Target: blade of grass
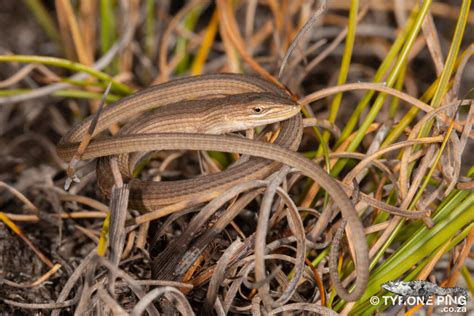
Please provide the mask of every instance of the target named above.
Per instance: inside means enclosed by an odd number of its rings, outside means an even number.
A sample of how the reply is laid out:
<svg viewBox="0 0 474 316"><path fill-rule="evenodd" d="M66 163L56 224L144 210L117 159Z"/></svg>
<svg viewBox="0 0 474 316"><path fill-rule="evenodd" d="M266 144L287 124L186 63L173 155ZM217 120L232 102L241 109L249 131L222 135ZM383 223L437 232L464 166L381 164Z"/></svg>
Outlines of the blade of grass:
<svg viewBox="0 0 474 316"><path fill-rule="evenodd" d="M396 126L391 130L389 134L383 142L382 147L386 147L397 140L403 132L416 117L419 112L419 108L411 108L404 116ZM434 94L435 90L439 83L440 78L437 78L430 86L420 98L420 101L425 102L431 100ZM463 52L456 61L455 66L455 70L459 66L460 62L465 58L467 53L469 53L469 46ZM452 86L450 82L448 87Z"/></svg>
<svg viewBox="0 0 474 316"><path fill-rule="evenodd" d="M112 79L112 77L105 73L94 69L83 64L70 61L70 60L53 57L42 56L26 55L9 55L7 56L0 56L0 62L16 62L33 63L37 63L59 67L67 69L78 72L83 72L88 74L100 80L107 82L112 82L112 87L115 91L120 92L125 94L129 94L133 92L133 89L124 84L123 84Z"/></svg>
<svg viewBox="0 0 474 316"><path fill-rule="evenodd" d="M29 8L35 17L39 24L43 29L50 39L54 41L57 45L61 47L61 42L56 25L55 25L54 21L46 9L41 1L37 0L24 0L25 3Z"/></svg>
<svg viewBox="0 0 474 316"><path fill-rule="evenodd" d="M432 166L429 171L424 180L424 181L418 190L409 207L409 209L413 209L414 207L421 197L431 178L433 174L433 173L437 166L445 147L448 141L450 136L453 129L453 124L450 124L450 125L443 141L439 150L438 151Z"/></svg>
<svg viewBox="0 0 474 316"><path fill-rule="evenodd" d="M318 185L312 181L308 180L305 185L304 191L302 195L298 200L301 201L300 206L305 207L309 207L313 202L315 197L319 190L319 185ZM324 159L326 169L329 174L331 167L329 156L329 151L330 153L328 141L323 138L319 130L315 125L312 128L317 140L320 144L320 148L322 148L322 152ZM312 117L305 107L302 107L302 112L305 117ZM324 202L324 207L328 201L328 196L326 191Z"/></svg>
<svg viewBox="0 0 474 316"><path fill-rule="evenodd" d="M193 61L191 68L192 75L196 75L201 74L206 60L208 56L216 35L217 34L218 20L219 16L217 10L215 10L212 16L205 33L204 38L196 56Z"/></svg>
<svg viewBox="0 0 474 316"><path fill-rule="evenodd" d="M109 229L110 219L110 212L107 212L107 215L103 222L103 225L100 234L100 236L97 248L97 254L102 257L105 256L108 244Z"/></svg>
<svg viewBox="0 0 474 316"><path fill-rule="evenodd" d="M384 310L391 305L374 305L366 301L355 307L357 308L351 313L358 316L357 312L359 312L363 315L372 315L376 309L380 312ZM456 236L449 242L448 246L444 248L444 254L448 253L453 248L465 239L469 233L474 227L474 223L465 228ZM401 280L406 281L415 280L420 272L434 257L439 249L439 248L426 258L414 269L405 277ZM388 293L379 290L379 294L375 294L380 298L383 296L392 296L392 293ZM384 302L381 298L380 303Z"/></svg>
<svg viewBox="0 0 474 316"><path fill-rule="evenodd" d="M100 100L103 94L101 93L97 93L86 91L70 89L65 89L63 90L56 91L51 94L51 96L69 98L87 99L96 100ZM10 90L0 90L0 97L4 96L19 95L17 94L29 93L35 90L29 89L12 89ZM109 94L106 98L107 102L113 102L118 100L122 97L115 95Z"/></svg>
<svg viewBox="0 0 474 316"><path fill-rule="evenodd" d="M114 33L115 25L115 20L113 15L114 9L112 0L101 0L100 3L100 47L102 54L103 54L109 50L113 43L115 38L115 31Z"/></svg>
<svg viewBox="0 0 474 316"><path fill-rule="evenodd" d="M455 62L457 59L464 32L467 22L467 17L471 3L471 0L464 0L462 4L451 44L448 54L445 66L442 71L440 79L430 104L433 108L437 108L441 105L442 97L445 95L449 88L449 81L454 72L455 66ZM424 137L428 135L433 125L434 120L432 118L423 126L419 133L419 137ZM408 178L413 170L415 163L410 163L408 170L401 170L401 172L406 172ZM411 151L416 152L419 148L419 146L415 146ZM417 192L420 194L421 190Z"/></svg>
<svg viewBox="0 0 474 316"><path fill-rule="evenodd" d="M155 0L146 0L146 12L145 33L146 31L145 39L146 43L145 44L145 52L147 56L151 61L155 52L155 37L156 39L155 30Z"/></svg>
<svg viewBox="0 0 474 316"><path fill-rule="evenodd" d="M176 67L176 74L181 75L188 71L189 67L190 60L190 56L187 50L188 40L184 37L180 36L177 40L175 52L176 56L182 56L181 60ZM188 13L184 19L184 29L189 31L193 31L196 26L197 22L203 11L205 7L204 5L198 5L192 10Z"/></svg>
<svg viewBox="0 0 474 316"><path fill-rule="evenodd" d="M80 31L79 30L79 26L70 1L62 0L57 0L56 3L57 5L62 7L63 13L65 16L65 21L67 22L67 26L72 37L77 56L79 60L82 64L89 65L93 64L92 56L86 51L84 40Z"/></svg>
<svg viewBox="0 0 474 316"><path fill-rule="evenodd" d="M421 260L432 253L460 230L468 224L474 222L474 196L466 191L457 194L453 200L437 213L433 219L437 224L431 229L421 228L391 256L371 274L367 290L352 312L357 314L367 307L367 300L380 291L380 285L387 281L398 279L406 272L411 270L414 265Z"/></svg>
<svg viewBox="0 0 474 316"><path fill-rule="evenodd" d="M467 22L467 17L469 13L469 9L471 4L471 0L464 0L462 4L451 44L446 61L445 67L444 67L441 75L440 80L430 105L434 108L436 108L440 106L442 98L447 90L449 80L453 73L455 64L460 48L460 47ZM423 129L421 133L422 137L427 134L431 127L431 124L427 123L425 129Z"/></svg>
<svg viewBox="0 0 474 316"><path fill-rule="evenodd" d="M404 64L421 28L424 19L430 7L431 1L429 0L423 2L423 4L413 25L400 52L399 56L394 65L386 80L386 86L392 87ZM383 93L378 95L365 119L358 130L354 139L348 146L347 151L355 151L363 139L370 125L375 119L385 101L387 95ZM332 175L338 175L342 170L347 162L347 160L339 160L334 167L332 171Z"/></svg>
<svg viewBox="0 0 474 316"><path fill-rule="evenodd" d="M438 152L432 167L425 178L424 182L417 191L417 193L408 208L409 209L413 209L419 199L424 191L424 189L427 185L438 162L452 130L453 125L452 123L446 135L439 151ZM397 225L394 230L390 236L372 260L371 267L372 269L378 261L396 238L398 234L401 230L405 220L401 220Z"/></svg>
<svg viewBox="0 0 474 316"><path fill-rule="evenodd" d="M354 44L356 35L357 23L357 15L359 7L359 1L357 0L351 1L349 14L348 31L346 38L343 56L339 70L339 74L337 82L337 86L345 83L347 79L348 74L353 51ZM335 122L342 99L342 93L339 93L334 96L330 106L328 119L331 123ZM322 143L326 143L329 141L330 133L325 131L322 136ZM324 147L320 146L318 150L318 156L320 156Z"/></svg>
<svg viewBox="0 0 474 316"><path fill-rule="evenodd" d="M397 55L411 33L416 21L417 15L420 9L416 6L412 11L412 12L404 27L392 45L386 57L382 62L377 71L372 82L381 83L385 75L396 58ZM365 94L353 112L353 114L347 123L336 146L339 146L353 131L362 112L368 105L375 92L370 91Z"/></svg>
<svg viewBox="0 0 474 316"><path fill-rule="evenodd" d="M468 288L472 295L474 292L474 281L468 267L466 265L461 268L461 273L463 276Z"/></svg>
<svg viewBox="0 0 474 316"><path fill-rule="evenodd" d="M403 88L405 77L407 67L407 63L405 62L402 66L400 73L395 84L394 88L401 91L403 90ZM389 112L389 117L393 120L398 112L398 107L400 103L400 102L399 98L393 98L392 96L392 101L390 105ZM383 147L383 144L380 146Z"/></svg>

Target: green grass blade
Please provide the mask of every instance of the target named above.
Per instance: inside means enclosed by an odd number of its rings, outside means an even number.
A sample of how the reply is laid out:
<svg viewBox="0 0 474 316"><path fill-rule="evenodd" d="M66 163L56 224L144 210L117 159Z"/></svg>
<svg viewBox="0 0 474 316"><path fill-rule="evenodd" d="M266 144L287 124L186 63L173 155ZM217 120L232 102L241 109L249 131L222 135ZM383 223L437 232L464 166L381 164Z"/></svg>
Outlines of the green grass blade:
<svg viewBox="0 0 474 316"><path fill-rule="evenodd" d="M123 84L112 79L112 77L105 73L84 65L80 63L73 62L69 60L53 57L40 56L26 55L10 55L6 56L0 56L0 62L15 62L32 63L36 63L54 66L71 70L77 72L83 72L88 74L100 80L107 82L112 82L112 89L125 94L129 94L133 92L133 89Z"/></svg>
<svg viewBox="0 0 474 316"><path fill-rule="evenodd" d="M43 29L50 39L51 39L55 42L61 47L61 41L58 30L55 23L53 19L48 12L41 1L37 0L24 0L26 5L27 5L35 17L39 24Z"/></svg>

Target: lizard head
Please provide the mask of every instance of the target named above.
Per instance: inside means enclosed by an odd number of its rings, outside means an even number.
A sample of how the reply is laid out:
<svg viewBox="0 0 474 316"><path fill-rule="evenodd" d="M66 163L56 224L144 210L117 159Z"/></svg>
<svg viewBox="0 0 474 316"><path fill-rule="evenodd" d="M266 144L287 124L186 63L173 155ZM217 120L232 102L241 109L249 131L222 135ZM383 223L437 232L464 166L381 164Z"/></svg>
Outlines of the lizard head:
<svg viewBox="0 0 474 316"><path fill-rule="evenodd" d="M219 133L232 132L232 131L243 130L273 123L285 120L295 115L300 112L300 105L293 101L289 98L265 92L257 93L245 93L229 96L222 98L220 110L224 114L219 116L222 119L216 120L216 129L220 129ZM214 130L209 133L216 133Z"/></svg>

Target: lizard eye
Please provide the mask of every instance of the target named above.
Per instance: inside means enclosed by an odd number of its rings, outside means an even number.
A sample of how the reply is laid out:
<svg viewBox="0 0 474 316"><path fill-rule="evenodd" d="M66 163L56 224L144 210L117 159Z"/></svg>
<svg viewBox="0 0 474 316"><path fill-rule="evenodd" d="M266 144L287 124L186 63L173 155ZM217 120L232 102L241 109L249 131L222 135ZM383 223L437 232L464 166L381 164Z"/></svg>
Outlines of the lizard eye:
<svg viewBox="0 0 474 316"><path fill-rule="evenodd" d="M257 107L259 106L253 108L253 112L258 114L263 112L265 110L261 107Z"/></svg>

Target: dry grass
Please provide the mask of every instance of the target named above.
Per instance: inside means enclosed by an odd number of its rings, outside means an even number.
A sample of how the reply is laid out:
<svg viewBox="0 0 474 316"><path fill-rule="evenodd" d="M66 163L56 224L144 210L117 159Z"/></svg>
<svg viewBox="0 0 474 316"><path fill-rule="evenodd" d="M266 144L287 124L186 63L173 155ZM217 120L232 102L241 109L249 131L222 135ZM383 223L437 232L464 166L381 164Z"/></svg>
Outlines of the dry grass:
<svg viewBox="0 0 474 316"><path fill-rule="evenodd" d="M0 279L0 309L8 313L21 312L115 314L165 313L270 314L301 312L369 314L389 308L393 311L403 307L371 306L369 297L388 295L379 285L393 279L427 279L443 286L462 286L474 293L473 270L474 214L472 138L473 38L474 11L470 11L470 1L369 1L263 1L183 1L182 5L175 1L55 1L48 10L37 0L14 5L5 2L0 49ZM99 110L105 89L111 88L102 101L112 102L141 88L180 76L215 72L255 73L291 91L301 104L306 118L301 153L325 166L351 196L365 226L371 264L369 283L364 295L356 302L344 302L334 291L334 277L338 273L347 289L356 277L351 257L352 239L343 239L341 217L324 191L299 173L284 166L273 178L243 183L203 205L183 201L146 214L127 209L128 186L115 171L116 184L110 203L97 194L94 168L90 163L73 166L81 181L62 190L72 169L56 155L55 145L74 123ZM217 171L229 165L237 156L218 153L202 153L198 161L194 153L161 152L143 163L139 178L168 180ZM431 307L407 306L408 315L423 307L433 314ZM153 266L163 267L158 279L151 277ZM266 274L265 280L257 282L256 270ZM121 126L113 126L109 132L115 134Z"/></svg>

